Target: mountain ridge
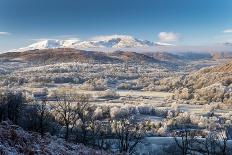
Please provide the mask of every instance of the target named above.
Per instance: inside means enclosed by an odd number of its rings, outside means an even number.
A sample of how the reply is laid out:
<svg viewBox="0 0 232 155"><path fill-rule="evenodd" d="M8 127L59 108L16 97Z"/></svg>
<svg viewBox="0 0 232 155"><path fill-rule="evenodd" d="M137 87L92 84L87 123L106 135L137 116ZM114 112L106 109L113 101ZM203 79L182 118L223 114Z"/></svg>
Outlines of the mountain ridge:
<svg viewBox="0 0 232 155"><path fill-rule="evenodd" d="M18 60L38 64L45 63L43 64L74 62L88 63L90 62L109 63L113 63L132 62L132 63L139 62L155 63L160 62L160 61L154 58L148 56L144 54L140 53L126 51L116 51L108 53L104 52L96 51L81 50L68 48L56 48L54 49L50 49L32 50L21 52L11 52L0 54L0 58L6 60Z"/></svg>
<svg viewBox="0 0 232 155"><path fill-rule="evenodd" d="M143 47L164 46L175 46L175 45L167 43L157 42L153 42L151 41L138 39L131 36L123 35L112 35L108 36L103 36L95 37L89 40L81 40L76 38L72 39L65 39L61 40L57 39L49 39L41 40L32 44L28 46L17 49L10 50L9 52L21 52L30 50L41 49L65 48L83 49L98 48L113 48L117 49L124 48L132 48Z"/></svg>

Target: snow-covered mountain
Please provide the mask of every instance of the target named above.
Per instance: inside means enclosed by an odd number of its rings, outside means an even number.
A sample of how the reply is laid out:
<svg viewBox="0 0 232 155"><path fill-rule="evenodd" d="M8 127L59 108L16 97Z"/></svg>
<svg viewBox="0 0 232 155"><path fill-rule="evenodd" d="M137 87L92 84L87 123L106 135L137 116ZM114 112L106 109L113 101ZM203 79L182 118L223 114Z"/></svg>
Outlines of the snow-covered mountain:
<svg viewBox="0 0 232 155"><path fill-rule="evenodd" d="M162 46L173 46L172 44L157 42L153 42L146 40L142 40L126 35L112 35L108 36L100 36L92 38L88 40L84 41L77 39L76 39L57 40L53 39L43 40L32 44L26 47L21 48L12 50L10 51L17 51L21 52L24 51L37 49L62 48L69 48L82 49L101 48L130 48L143 47Z"/></svg>

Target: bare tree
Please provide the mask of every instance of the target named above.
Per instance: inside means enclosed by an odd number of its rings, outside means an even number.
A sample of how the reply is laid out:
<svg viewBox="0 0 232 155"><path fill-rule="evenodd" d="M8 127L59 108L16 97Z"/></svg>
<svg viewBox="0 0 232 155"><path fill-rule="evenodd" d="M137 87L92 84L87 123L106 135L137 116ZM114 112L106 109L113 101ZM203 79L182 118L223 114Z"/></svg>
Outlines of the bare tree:
<svg viewBox="0 0 232 155"><path fill-rule="evenodd" d="M36 106L37 108L37 113L39 117L39 130L42 137L43 137L48 124L48 119L50 115L50 111L49 111L47 103L47 99L45 97L39 104L38 102Z"/></svg>
<svg viewBox="0 0 232 155"><path fill-rule="evenodd" d="M192 154L195 153L207 155L227 155L229 154L228 145L228 139L227 132L226 130L222 131L219 131L221 130L211 132L204 138L197 138L199 133L195 130L189 130L183 129L185 130L182 130L177 133L176 134L174 138L176 143L178 147L181 151L182 155Z"/></svg>
<svg viewBox="0 0 232 155"><path fill-rule="evenodd" d="M174 133L174 139L176 144L181 151L181 153L182 155L186 155L192 152L190 151L193 151L193 146L196 140L196 131L194 130L183 129Z"/></svg>
<svg viewBox="0 0 232 155"><path fill-rule="evenodd" d="M78 107L79 105L77 101L76 103L76 97L75 97L71 95L64 95L60 97L58 96L56 96L56 100L57 104L54 105L56 106L53 106L55 110L55 115L58 120L65 126L65 140L67 141L69 138L70 131L75 125L78 118L77 111L78 111Z"/></svg>
<svg viewBox="0 0 232 155"><path fill-rule="evenodd" d="M228 149L228 131L225 129L222 130L211 132L212 137L211 140L210 138L211 142L209 147L211 151L210 153L214 155L215 154L228 155L229 150Z"/></svg>
<svg viewBox="0 0 232 155"><path fill-rule="evenodd" d="M77 126L78 129L76 133L76 140L74 141L82 143L86 145L87 144L95 145L96 142L95 141L97 138L99 134L101 126L101 123L94 118L94 107L89 104L89 96L82 95L78 97L77 104L77 113L78 121L80 122Z"/></svg>
<svg viewBox="0 0 232 155"><path fill-rule="evenodd" d="M227 155L229 151L228 150L228 139L229 141L228 136L228 130L226 129L225 128L224 133L219 134L219 140L223 141L219 143L221 144L219 146L221 151L219 152L222 152L222 155Z"/></svg>
<svg viewBox="0 0 232 155"><path fill-rule="evenodd" d="M123 118L117 121L118 120L113 121L112 123L113 133L115 133L116 138L118 142L119 152L122 153L126 153L133 154L137 145L138 144L140 143L143 137L144 131L144 126L137 123L136 122L133 118L129 117L127 118Z"/></svg>

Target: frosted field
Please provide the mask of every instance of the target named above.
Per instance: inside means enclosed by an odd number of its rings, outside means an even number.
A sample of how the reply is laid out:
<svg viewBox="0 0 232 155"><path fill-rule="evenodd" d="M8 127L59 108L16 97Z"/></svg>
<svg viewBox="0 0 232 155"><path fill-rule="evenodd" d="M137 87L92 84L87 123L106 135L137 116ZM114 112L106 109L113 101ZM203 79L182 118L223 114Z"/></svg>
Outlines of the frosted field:
<svg viewBox="0 0 232 155"><path fill-rule="evenodd" d="M180 104L179 107L179 109L185 112L194 113L192 114L201 115L205 114L210 111L208 110L210 109L206 108L208 106L206 105L196 105L184 104ZM215 109L214 112L215 115L223 115L230 112L232 109L228 108L230 109L222 108L224 109Z"/></svg>
<svg viewBox="0 0 232 155"><path fill-rule="evenodd" d="M100 95L105 93L107 91L97 91L85 90L79 89L79 87L75 85L72 85L72 87L65 85L67 84L62 84L60 85L56 85L56 87L52 87L48 88L48 89L50 95L54 90L58 90L60 92L64 92L81 94L90 95L92 98L91 102L97 105L97 104L103 106L124 106L127 104L133 105L134 104L138 105L143 104L154 106L156 107L156 106L160 109L172 109L170 101L169 104L166 99L168 99L172 94L173 93L165 92L150 91L134 90L114 90L114 91L119 97L119 99L100 99L98 98ZM198 115L202 115L207 113L208 112L207 108L203 105L180 104L179 104L178 107L181 111L187 112ZM222 115L232 110L230 109L217 109L216 111L215 109L215 114L220 115ZM31 91L39 91L42 89L40 88L24 87L24 89ZM158 120L160 119L155 119L151 117L151 120ZM146 117L142 116L140 116L144 118Z"/></svg>
<svg viewBox="0 0 232 155"><path fill-rule="evenodd" d="M96 97L105 92L107 91L102 91L84 90L79 88L80 85L76 84L54 84L54 87L47 87L48 91L50 92L56 90L57 90L60 92L65 92L73 94L73 93L82 94L88 94L92 96L92 97ZM120 90L114 89L113 91L119 95L119 96L124 97L128 96L135 97L141 97L139 96L148 97L165 98L166 98L172 95L172 93L166 92L151 91L135 90ZM25 86L22 88L33 92L35 91L39 91L43 89L41 87L29 86Z"/></svg>
<svg viewBox="0 0 232 155"><path fill-rule="evenodd" d="M129 91L123 90L118 90L114 91L120 96L123 97L129 96L134 97L144 96L145 97L150 97L165 98L171 95L173 93L164 92L160 92L148 91L144 91L128 90ZM89 94L93 96L94 97L98 96L100 94L106 92L104 91L93 91L81 90L77 90L77 93L84 94Z"/></svg>
<svg viewBox="0 0 232 155"><path fill-rule="evenodd" d="M165 92L150 91L136 90L116 90L118 89L110 90L119 96L115 98L108 98L100 97L104 94L109 90L103 91L95 91L79 89L79 85L72 84L74 85L58 84L54 87L48 87L48 96L52 96L52 95L56 90L60 94L66 93L69 94L81 94L90 95L90 103L96 106L105 107L118 107L122 108L135 107L138 111L138 107L143 107L149 109L149 108L164 111L171 110L175 110L177 107L181 111L197 116L201 116L206 117L210 114L209 112L212 107L209 107L212 105L203 105L183 104L183 102L180 102L177 104L174 103L178 101L168 99L173 93ZM154 123L164 122L166 118L158 114L151 114L147 113L137 113L136 117L139 122L147 121L148 120ZM215 109L214 112L215 116L224 117L231 111L231 108L223 108L219 109ZM37 92L41 90L41 87L35 88L37 87L24 87L24 89ZM52 99L51 102L52 104Z"/></svg>
<svg viewBox="0 0 232 155"><path fill-rule="evenodd" d="M166 92L162 92L146 91L130 91L132 90L128 91L122 91L118 90L120 91L115 91L121 96L127 96L129 95L138 97L137 96L153 97L162 98L170 97L169 96L173 94L171 93Z"/></svg>

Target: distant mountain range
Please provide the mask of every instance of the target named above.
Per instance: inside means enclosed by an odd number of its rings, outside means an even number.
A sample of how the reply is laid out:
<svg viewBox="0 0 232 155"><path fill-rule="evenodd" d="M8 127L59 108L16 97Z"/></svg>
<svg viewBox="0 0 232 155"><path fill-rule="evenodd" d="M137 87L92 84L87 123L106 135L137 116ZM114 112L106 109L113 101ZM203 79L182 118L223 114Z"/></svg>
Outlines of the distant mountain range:
<svg viewBox="0 0 232 155"><path fill-rule="evenodd" d="M56 40L55 39L41 40L26 47L23 47L18 49L10 50L12 52L19 52L31 50L40 49L45 49L64 48L84 49L103 48L116 48L114 49L127 48L145 47L160 46L174 46L176 45L166 43L158 42L153 42L146 40L142 40L126 35L112 35L108 36L101 36L90 39L91 40L84 41L77 39Z"/></svg>
<svg viewBox="0 0 232 155"><path fill-rule="evenodd" d="M26 47L16 49L6 53L0 54L0 59L4 60L17 61L24 61L37 64L43 63L48 64L52 63L69 62L89 62L112 63L130 62L135 63L159 63L163 62L166 64L181 64L187 61L209 59L218 59L231 58L232 54L230 52L224 53L226 52L163 52L154 51L146 52L134 52L134 48L162 46L176 46L171 44L158 42L154 42L143 40L138 39L131 36L123 35L113 35L109 36L100 36L84 41L78 39L56 40L51 39L47 40L43 40L32 44ZM112 48L112 50L108 52L104 52L101 48ZM91 49L96 48L96 51Z"/></svg>

